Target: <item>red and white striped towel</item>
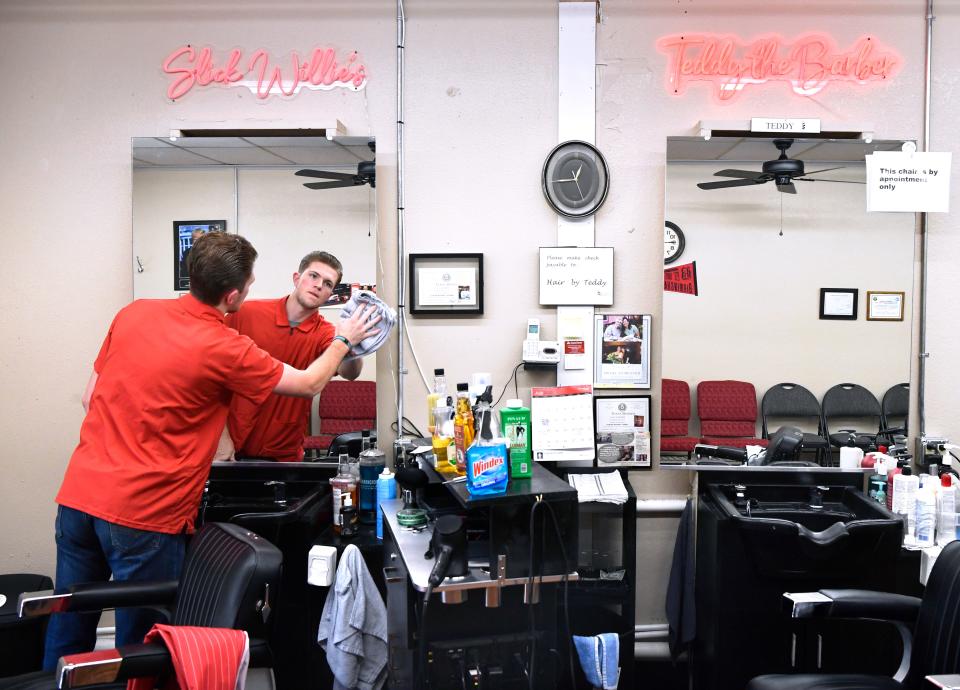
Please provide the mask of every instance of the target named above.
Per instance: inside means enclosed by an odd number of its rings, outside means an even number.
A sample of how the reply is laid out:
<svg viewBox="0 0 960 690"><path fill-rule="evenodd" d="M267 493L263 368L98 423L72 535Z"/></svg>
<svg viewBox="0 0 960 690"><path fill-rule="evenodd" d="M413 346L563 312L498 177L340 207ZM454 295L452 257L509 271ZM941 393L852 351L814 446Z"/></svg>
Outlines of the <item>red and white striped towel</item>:
<svg viewBox="0 0 960 690"><path fill-rule="evenodd" d="M157 624L146 635L144 642L162 641L171 653L176 676L167 683L164 690L244 690L247 669L249 662L249 640L246 631L218 628L175 626ZM139 678L128 680L127 690L153 690L156 678Z"/></svg>

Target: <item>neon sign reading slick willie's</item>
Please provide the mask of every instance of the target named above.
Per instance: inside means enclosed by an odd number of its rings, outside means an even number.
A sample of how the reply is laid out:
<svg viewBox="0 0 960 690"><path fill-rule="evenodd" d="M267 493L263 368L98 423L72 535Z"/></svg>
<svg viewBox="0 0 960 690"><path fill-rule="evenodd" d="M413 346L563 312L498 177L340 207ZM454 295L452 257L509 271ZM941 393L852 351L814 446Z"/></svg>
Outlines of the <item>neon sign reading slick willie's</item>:
<svg viewBox="0 0 960 690"><path fill-rule="evenodd" d="M778 36L766 36L747 42L736 36L706 33L666 35L657 41L657 48L668 56L666 87L670 93L681 95L690 81L709 81L717 86L716 96L723 102L732 99L748 85L758 85L773 81L788 81L796 94L807 96L816 94L832 82L850 82L861 84L887 80L903 62L896 53L880 46L877 40L869 36L862 37L846 50L838 50L830 37L823 34L807 34L790 42Z"/></svg>
<svg viewBox="0 0 960 690"><path fill-rule="evenodd" d="M262 100L274 95L293 96L303 88L326 90L340 87L358 91L366 85L367 77L364 65L358 62L357 51L348 54L341 61L333 48L315 48L306 58L293 51L285 65L278 62L264 49L256 50L245 60L241 49L232 49L223 62L214 63L212 48L207 47L197 50L192 45L185 45L171 52L162 63L163 72L174 77L167 89L167 97L174 101L181 98L197 86L202 87L213 85L246 87Z"/></svg>

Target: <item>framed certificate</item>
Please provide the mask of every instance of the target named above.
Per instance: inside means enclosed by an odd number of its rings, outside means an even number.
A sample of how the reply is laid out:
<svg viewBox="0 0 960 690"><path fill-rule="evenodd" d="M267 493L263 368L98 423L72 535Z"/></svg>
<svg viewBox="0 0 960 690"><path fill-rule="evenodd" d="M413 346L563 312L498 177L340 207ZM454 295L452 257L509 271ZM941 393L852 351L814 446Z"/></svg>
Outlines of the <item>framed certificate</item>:
<svg viewBox="0 0 960 690"><path fill-rule="evenodd" d="M594 396L596 463L597 467L644 468L651 468L650 438L651 434L651 395L615 395L613 396Z"/></svg>
<svg viewBox="0 0 960 690"><path fill-rule="evenodd" d="M440 254L409 254L410 313L417 315L483 315L483 255L478 253L444 253Z"/></svg>
<svg viewBox="0 0 960 690"><path fill-rule="evenodd" d="M874 321L904 321L904 306L905 292L897 292L867 291L867 320Z"/></svg>
<svg viewBox="0 0 960 690"><path fill-rule="evenodd" d="M856 320L858 311L858 290L843 288L820 288L820 306L819 319L824 320Z"/></svg>

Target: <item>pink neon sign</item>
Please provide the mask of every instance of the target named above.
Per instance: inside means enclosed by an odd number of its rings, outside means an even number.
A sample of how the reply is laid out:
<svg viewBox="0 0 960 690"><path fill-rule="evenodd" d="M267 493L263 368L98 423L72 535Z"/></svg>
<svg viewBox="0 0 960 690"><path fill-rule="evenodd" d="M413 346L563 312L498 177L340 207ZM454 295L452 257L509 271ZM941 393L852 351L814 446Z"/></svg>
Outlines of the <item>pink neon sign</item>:
<svg viewBox="0 0 960 690"><path fill-rule="evenodd" d="M357 61L358 55L356 51L349 53L344 61L339 61L333 48L316 48L305 58L296 52L292 52L285 66L275 62L266 50L260 49L253 52L248 59L244 60L242 50L233 49L222 63L215 63L212 50L208 46L196 51L191 45L185 45L171 52L162 63L163 72L174 76L167 89L167 97L173 100L180 99L194 88L214 85L231 86L243 86L251 90L258 99L266 99L272 95L293 96L303 88L327 90L340 87L358 90L365 86L367 79L364 65Z"/></svg>
<svg viewBox="0 0 960 690"><path fill-rule="evenodd" d="M691 81L707 81L716 84L719 101L731 100L748 85L764 84L770 81L788 81L795 93L811 97L833 82L851 82L861 84L889 79L902 62L898 54L882 47L872 36L863 37L846 50L838 50L830 37L823 34L807 34L789 42L778 36L765 36L746 43L737 36L703 33L664 36L657 41L657 48L668 55L666 87L669 92L680 96Z"/></svg>

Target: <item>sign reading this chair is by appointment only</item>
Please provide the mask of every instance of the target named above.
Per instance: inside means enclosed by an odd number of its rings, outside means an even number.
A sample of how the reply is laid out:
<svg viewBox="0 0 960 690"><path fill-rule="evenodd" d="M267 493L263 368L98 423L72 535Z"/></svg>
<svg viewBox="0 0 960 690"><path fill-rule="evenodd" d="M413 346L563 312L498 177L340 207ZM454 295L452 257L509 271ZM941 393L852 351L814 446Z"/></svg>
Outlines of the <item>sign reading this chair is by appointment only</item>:
<svg viewBox="0 0 960 690"><path fill-rule="evenodd" d="M541 247L539 257L539 304L544 305L597 305L608 306L613 304L613 247Z"/></svg>
<svg viewBox="0 0 960 690"><path fill-rule="evenodd" d="M866 156L867 197L867 212L949 212L951 159L951 152L883 152L879 151Z"/></svg>

